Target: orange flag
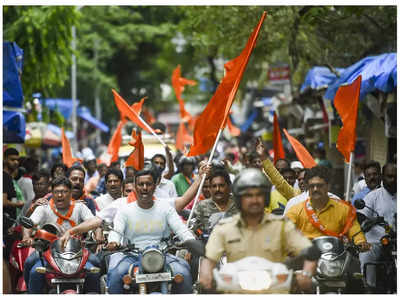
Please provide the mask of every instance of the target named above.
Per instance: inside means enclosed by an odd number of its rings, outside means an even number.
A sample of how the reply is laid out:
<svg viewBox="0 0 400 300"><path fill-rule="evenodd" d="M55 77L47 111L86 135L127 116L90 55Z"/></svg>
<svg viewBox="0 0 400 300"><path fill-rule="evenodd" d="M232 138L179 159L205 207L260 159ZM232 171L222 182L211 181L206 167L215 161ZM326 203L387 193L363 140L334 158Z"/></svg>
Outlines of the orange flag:
<svg viewBox="0 0 400 300"><path fill-rule="evenodd" d="M338 135L337 142L337 148L342 154L345 158L345 160L348 164L350 161L350 153L354 151L355 147L356 137L356 132L357 118L361 80L362 80L361 75L355 79L352 84L348 85L344 85L340 87L336 93L334 100L334 105L336 109L342 120L343 125Z"/></svg>
<svg viewBox="0 0 400 300"><path fill-rule="evenodd" d="M281 137L279 124L278 122L276 113L274 111L273 130L273 139L274 159L274 164L278 159L283 158L285 158L285 154L283 146Z"/></svg>
<svg viewBox="0 0 400 300"><path fill-rule="evenodd" d="M119 154L119 150L122 140L122 133L121 131L123 126L126 121L125 121L120 120L118 124L117 128L114 133L110 140L106 153L103 154L99 159L100 163L105 163L108 167L113 162L118 160Z"/></svg>
<svg viewBox="0 0 400 300"><path fill-rule="evenodd" d="M226 120L230 110L238 88L252 51L255 46L258 35L267 12L264 12L258 24L249 39L245 47L239 56L225 64L226 74L222 80L215 93L204 110L196 121L194 131L194 142L187 156L194 156L204 154L212 147L218 134L219 130L223 129L226 124Z"/></svg>
<svg viewBox="0 0 400 300"><path fill-rule="evenodd" d="M143 109L143 113L144 119L149 125L154 124L152 123L156 122L156 119L155 118L149 110L145 106Z"/></svg>
<svg viewBox="0 0 400 300"><path fill-rule="evenodd" d="M63 127L62 130L62 151L63 163L69 168L77 161L83 162L80 159L72 157L72 154L70 144L68 139L65 134L64 129Z"/></svg>
<svg viewBox="0 0 400 300"><path fill-rule="evenodd" d="M231 120L231 119L230 115L227 119L227 124L230 134L235 137L240 135L240 129L234 125L233 124Z"/></svg>
<svg viewBox="0 0 400 300"><path fill-rule="evenodd" d="M183 121L181 121L177 132L176 135L176 148L182 151L183 153L185 150L185 144L191 144L193 143L193 139L192 136L189 135L186 129L185 125Z"/></svg>
<svg viewBox="0 0 400 300"><path fill-rule="evenodd" d="M184 90L185 85L192 85L190 86L196 85L196 81L187 79L182 77L181 76L181 72L180 65L178 65L174 70L172 76L172 85L179 103L180 109L181 119L182 119L186 122L193 118L192 117L189 112L188 113L184 107L184 102L181 96L181 95Z"/></svg>
<svg viewBox="0 0 400 300"><path fill-rule="evenodd" d="M114 95L114 100L117 107L120 112L121 116L121 117L125 117L128 118L144 130L150 133L149 129L146 126L139 118L139 116L137 112L131 107L125 101L113 88L112 91ZM144 100L143 98L141 101Z"/></svg>
<svg viewBox="0 0 400 300"><path fill-rule="evenodd" d="M284 133L294 150L299 161L303 164L304 168L311 168L317 165L310 153L307 150L300 142L289 134L286 129L283 129Z"/></svg>
<svg viewBox="0 0 400 300"><path fill-rule="evenodd" d="M144 165L144 147L142 141L142 139L141 130L137 135L135 130L132 130L132 140L128 144L136 148L134 150L128 158L125 163L125 166L131 166L138 171L139 170L143 169Z"/></svg>

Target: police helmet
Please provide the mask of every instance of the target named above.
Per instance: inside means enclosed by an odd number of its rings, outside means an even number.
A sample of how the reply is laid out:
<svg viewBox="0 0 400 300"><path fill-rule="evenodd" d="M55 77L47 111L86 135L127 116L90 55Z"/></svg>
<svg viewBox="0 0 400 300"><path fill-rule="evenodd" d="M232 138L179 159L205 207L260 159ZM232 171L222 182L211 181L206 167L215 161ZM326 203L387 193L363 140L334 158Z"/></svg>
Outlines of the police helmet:
<svg viewBox="0 0 400 300"><path fill-rule="evenodd" d="M241 197L245 192L246 188L261 188L265 189L265 206L269 206L270 199L269 194L271 188L271 184L263 173L259 169L253 168L247 168L242 170L239 174L235 179L233 183L232 188L233 198L238 209L242 208L241 207Z"/></svg>

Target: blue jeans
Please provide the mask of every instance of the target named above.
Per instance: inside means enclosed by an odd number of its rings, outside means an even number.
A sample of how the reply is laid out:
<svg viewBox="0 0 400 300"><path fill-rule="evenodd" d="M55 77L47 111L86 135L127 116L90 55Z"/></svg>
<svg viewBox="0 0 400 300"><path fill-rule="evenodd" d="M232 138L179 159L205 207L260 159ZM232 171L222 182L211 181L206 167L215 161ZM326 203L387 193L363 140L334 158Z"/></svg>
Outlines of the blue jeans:
<svg viewBox="0 0 400 300"><path fill-rule="evenodd" d="M107 282L108 290L110 294L123 294L123 284L122 277L128 273L129 268L132 264L138 267L139 263L139 257L131 255L125 255L114 268L108 270L107 278ZM183 259L167 253L166 258L166 263L171 266L175 273L179 273L183 275L184 281L179 284L173 283L171 292L174 294L192 294L192 278L189 264Z"/></svg>
<svg viewBox="0 0 400 300"><path fill-rule="evenodd" d="M43 266L40 260L39 255L37 251L34 251L26 260L24 266L24 279L26 283L28 289L28 293L33 294L39 294L43 293L43 289L45 282L45 274L41 274L36 272L36 268ZM100 293L100 274L95 274L87 273L86 276L84 286L84 291L94 293ZM88 260L85 266L86 270L94 266L99 266L100 264L97 257L94 254L90 253ZM46 267L49 265L45 259L43 258L44 263Z"/></svg>

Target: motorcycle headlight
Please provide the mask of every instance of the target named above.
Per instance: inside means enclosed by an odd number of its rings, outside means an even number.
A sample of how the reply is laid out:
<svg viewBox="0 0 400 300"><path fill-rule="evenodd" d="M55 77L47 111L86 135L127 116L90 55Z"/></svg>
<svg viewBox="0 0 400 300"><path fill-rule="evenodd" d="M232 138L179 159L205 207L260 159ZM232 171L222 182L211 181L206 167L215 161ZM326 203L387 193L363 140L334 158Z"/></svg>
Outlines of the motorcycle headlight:
<svg viewBox="0 0 400 300"><path fill-rule="evenodd" d="M330 261L326 260L320 259L318 263L318 270L321 275L328 277L337 277L341 275L342 273L343 261L341 260Z"/></svg>
<svg viewBox="0 0 400 300"><path fill-rule="evenodd" d="M69 255L67 254L69 253L65 253L55 258L56 263L62 273L69 275L73 274L77 272L81 263L82 256L77 256L73 254Z"/></svg>
<svg viewBox="0 0 400 300"><path fill-rule="evenodd" d="M141 261L142 266L144 270L145 271L149 273L154 273L158 272L163 268L164 264L165 258L161 251L157 249L152 248L145 251L143 253Z"/></svg>

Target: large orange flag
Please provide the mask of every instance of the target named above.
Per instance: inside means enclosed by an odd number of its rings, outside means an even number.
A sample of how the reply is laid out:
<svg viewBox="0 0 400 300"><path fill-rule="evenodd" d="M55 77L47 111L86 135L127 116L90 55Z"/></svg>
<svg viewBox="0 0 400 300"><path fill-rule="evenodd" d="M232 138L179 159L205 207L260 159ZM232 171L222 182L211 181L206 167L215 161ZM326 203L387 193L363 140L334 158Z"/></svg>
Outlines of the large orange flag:
<svg viewBox="0 0 400 300"><path fill-rule="evenodd" d="M273 140L274 160L274 164L278 159L283 158L285 158L285 154L283 146L281 137L279 124L278 122L276 113L274 111L273 128Z"/></svg>
<svg viewBox="0 0 400 300"><path fill-rule="evenodd" d="M192 136L189 135L186 129L185 125L183 121L181 121L177 132L176 135L176 148L182 151L183 153L185 150L185 144L191 144L193 143L193 139Z"/></svg>
<svg viewBox="0 0 400 300"><path fill-rule="evenodd" d="M215 93L204 110L196 121L194 131L194 142L187 156L194 156L204 154L212 147L218 134L219 130L224 128L230 110L238 88L252 51L255 46L258 35L267 12L264 12L258 24L252 33L245 47L239 56L225 64L226 74L222 80Z"/></svg>
<svg viewBox="0 0 400 300"><path fill-rule="evenodd" d="M300 142L289 134L286 129L283 129L284 133L294 150L299 161L303 164L304 168L311 168L317 165L310 153L307 150Z"/></svg>
<svg viewBox="0 0 400 300"><path fill-rule="evenodd" d="M233 124L231 120L231 119L230 115L227 119L227 124L230 134L235 137L240 135L240 129L234 125Z"/></svg>
<svg viewBox="0 0 400 300"><path fill-rule="evenodd" d="M121 131L123 126L126 121L125 121L120 120L118 124L117 128L114 133L109 142L107 150L99 159L99 163L105 163L108 167L113 162L118 160L119 154L119 150L122 140L122 133Z"/></svg>
<svg viewBox="0 0 400 300"><path fill-rule="evenodd" d="M83 162L80 159L72 157L72 154L70 144L68 139L65 134L64 129L63 127L62 129L62 134L61 132L62 138L62 153L63 163L69 168L77 161Z"/></svg>
<svg viewBox="0 0 400 300"><path fill-rule="evenodd" d="M348 85L344 85L340 87L336 93L334 100L334 105L336 109L342 120L343 125L338 135L336 147L342 154L345 158L345 160L348 164L350 161L350 153L354 151L356 139L356 132L357 118L361 80L362 80L361 75L355 79L352 84Z"/></svg>
<svg viewBox="0 0 400 300"><path fill-rule="evenodd" d="M186 122L192 119L192 117L189 112L188 113L184 107L184 102L181 96L184 89L185 85L190 85L192 86L196 84L196 81L187 79L182 77L181 76L181 72L180 65L178 65L174 70L172 76L172 85L179 103L180 109L181 119L185 122Z"/></svg>
<svg viewBox="0 0 400 300"><path fill-rule="evenodd" d="M132 130L132 140L128 143L132 146L136 148L134 150L128 158L125 163L125 166L131 166L138 171L139 170L143 169L144 165L144 147L142 141L142 136L140 130L138 134L136 134L135 130Z"/></svg>
<svg viewBox="0 0 400 300"><path fill-rule="evenodd" d="M113 88L112 91L114 95L114 100L117 107L120 112L121 116L121 118L125 117L128 118L144 130L150 133L149 129L146 126L139 118L139 116L137 112L131 107L125 101ZM143 101L144 99L140 100Z"/></svg>

